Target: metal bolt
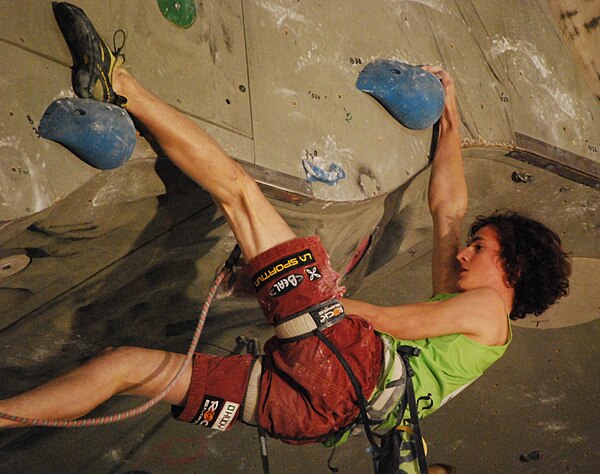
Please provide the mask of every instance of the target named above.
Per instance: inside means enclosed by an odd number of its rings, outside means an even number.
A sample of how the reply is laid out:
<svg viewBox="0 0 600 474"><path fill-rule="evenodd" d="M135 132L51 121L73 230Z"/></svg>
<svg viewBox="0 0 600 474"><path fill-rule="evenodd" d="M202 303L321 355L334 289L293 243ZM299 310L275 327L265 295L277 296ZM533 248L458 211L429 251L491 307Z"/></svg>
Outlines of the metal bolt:
<svg viewBox="0 0 600 474"><path fill-rule="evenodd" d="M24 254L15 254L0 259L0 279L8 278L18 273L23 270L28 266L31 261L30 257Z"/></svg>
<svg viewBox="0 0 600 474"><path fill-rule="evenodd" d="M532 174L525 172L520 172L514 171L511 176L512 180L517 183L527 183L532 182L534 178Z"/></svg>

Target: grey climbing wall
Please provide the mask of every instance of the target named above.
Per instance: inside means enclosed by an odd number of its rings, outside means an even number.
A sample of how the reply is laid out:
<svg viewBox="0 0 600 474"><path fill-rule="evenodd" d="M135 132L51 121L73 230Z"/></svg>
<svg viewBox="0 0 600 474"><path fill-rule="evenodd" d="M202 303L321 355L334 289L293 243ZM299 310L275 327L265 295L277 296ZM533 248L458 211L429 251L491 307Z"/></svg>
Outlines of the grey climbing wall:
<svg viewBox="0 0 600 474"><path fill-rule="evenodd" d="M196 0L197 19L185 30L164 19L155 0L104 1L76 0L111 46L116 29L125 31L126 68L151 90L210 132L259 182L271 200L297 232L320 234L351 295L382 304L406 303L428 297L431 224L425 200L431 130L413 131L401 127L374 99L355 88L356 76L369 61L386 58L417 64L442 64L455 76L462 119L461 129L471 201L469 218L504 206L527 212L557 229L574 258L573 294L539 319L515 324L512 352L441 414L432 416L425 424L432 460L454 462L461 472L597 472L600 464L598 452L597 340L600 335L597 283L600 242L600 103L597 98L597 58L599 1L489 0L293 0ZM179 173L141 132L131 161L117 170L98 172L57 144L40 138L36 131L45 108L56 98L72 96L69 53L46 0L0 1L0 283L0 397L21 392L77 364L107 345L135 344L184 352L213 272L234 244L231 233L208 195ZM261 472L254 431L247 429L216 435L169 421L168 409L158 408L150 416L116 427L73 432L26 430L0 433L0 469L4 472ZM203 335L202 350L223 354L231 351L240 332L266 340L271 334L251 299L228 299L217 302ZM328 452L317 446L295 448L271 442L273 472L324 472ZM339 455L340 472L370 472L362 438L356 438ZM325 169L334 162L346 173L337 183L308 182L303 163L307 158ZM372 242L358 266L347 273L361 243ZM126 399L107 403L100 411L113 411L138 401ZM17 273L9 262L22 255L29 264Z"/></svg>

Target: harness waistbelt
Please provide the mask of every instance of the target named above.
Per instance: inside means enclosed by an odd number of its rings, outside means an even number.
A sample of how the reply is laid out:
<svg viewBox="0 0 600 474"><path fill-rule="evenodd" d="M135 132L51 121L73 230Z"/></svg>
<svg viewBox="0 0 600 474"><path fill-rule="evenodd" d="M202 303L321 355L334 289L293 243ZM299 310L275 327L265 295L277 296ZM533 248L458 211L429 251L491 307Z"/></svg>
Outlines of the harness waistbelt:
<svg viewBox="0 0 600 474"><path fill-rule="evenodd" d="M321 331L335 324L343 319L345 315L344 309L341 303L337 299L333 299L310 308L300 313L296 314L280 320L274 327L275 334L281 341L288 341L297 340L312 334L317 330Z"/></svg>
<svg viewBox="0 0 600 474"><path fill-rule="evenodd" d="M345 314L342 304L337 300L333 299L310 308L302 312L280 320L274 327L276 336L281 340L286 341L297 340L311 335L335 324L343 319ZM389 350L390 343L386 337L381 337L384 346L383 355L382 374L390 374L385 377L390 380L381 392L370 398L367 407L367 414L372 421L383 421L398 405L405 392L406 384L406 373L403 360L396 351ZM257 410L261 376L262 372L262 358L256 358L249 377L248 386L243 405L242 421L251 424L257 424Z"/></svg>

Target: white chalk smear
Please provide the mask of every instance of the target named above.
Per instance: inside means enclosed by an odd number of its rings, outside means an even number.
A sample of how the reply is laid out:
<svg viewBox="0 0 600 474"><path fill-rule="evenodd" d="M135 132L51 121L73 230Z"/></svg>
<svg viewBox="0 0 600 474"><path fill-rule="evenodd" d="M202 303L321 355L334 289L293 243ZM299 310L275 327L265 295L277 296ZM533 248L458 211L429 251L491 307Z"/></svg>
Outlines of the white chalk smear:
<svg viewBox="0 0 600 474"><path fill-rule="evenodd" d="M275 19L278 29L285 21L290 20L296 22L305 22L306 20L304 16L293 9L289 7L289 2L285 0L281 1L282 2L263 0L258 0L258 5L271 13Z"/></svg>
<svg viewBox="0 0 600 474"><path fill-rule="evenodd" d="M567 424L560 422L553 421L555 422L550 422L546 424L541 424L542 426L541 430L545 432L550 431L555 431L553 432L566 430L569 428Z"/></svg>
<svg viewBox="0 0 600 474"><path fill-rule="evenodd" d="M46 180L36 177L38 167L34 165L27 155L22 155L21 159L28 173L30 180L28 180L31 185L30 187L33 199L33 203L29 205L33 212L38 212L51 206L52 202L48 195L45 184Z"/></svg>
<svg viewBox="0 0 600 474"><path fill-rule="evenodd" d="M539 53L534 45L526 41L515 40L502 37L492 40L491 54L497 57L507 52L511 52L515 53L513 57L513 65L517 67L517 60L525 58L529 60L544 81L540 85L553 99L563 112L571 118L577 117L577 108L573 99L558 80L553 76L551 66L549 66L545 58ZM526 74L529 79L538 83L538 79Z"/></svg>
<svg viewBox="0 0 600 474"><path fill-rule="evenodd" d="M12 147L18 149L18 148L20 141L17 137L13 136L6 136L8 137L0 138L0 147Z"/></svg>
<svg viewBox="0 0 600 474"><path fill-rule="evenodd" d="M40 363L46 361L54 355L53 350L42 346L37 346L30 354L30 358L36 362Z"/></svg>
<svg viewBox="0 0 600 474"><path fill-rule="evenodd" d="M114 462L118 462L122 460L122 450L118 449L111 449L106 453L105 453L104 457Z"/></svg>
<svg viewBox="0 0 600 474"><path fill-rule="evenodd" d="M444 0L386 0L386 2L390 7L394 9L396 14L403 13L404 6L411 3L415 3L432 9L442 13L448 14L452 13L450 9L446 6Z"/></svg>
<svg viewBox="0 0 600 474"><path fill-rule="evenodd" d="M583 217L590 212L593 215L597 213L599 207L597 202L585 200L585 201L574 202L568 205L564 211L568 214L573 214L579 217Z"/></svg>
<svg viewBox="0 0 600 474"><path fill-rule="evenodd" d="M355 80L356 76L363 66L353 65L335 44L323 42L318 47L314 42L305 54L298 57L298 61L296 65L296 72L300 72L304 69L308 67L318 66L319 75L325 75L321 73L325 67L329 70L336 69L341 73L340 80L349 81ZM362 57L364 64L371 62L377 57L374 55Z"/></svg>
<svg viewBox="0 0 600 474"><path fill-rule="evenodd" d="M326 135L324 144L323 148L328 158L334 161L339 161L343 162L345 160L353 161L352 150L348 148L338 146L335 136L331 135Z"/></svg>
<svg viewBox="0 0 600 474"><path fill-rule="evenodd" d="M549 93L557 104L558 104L562 111L566 113L570 117L574 119L577 115L576 109L572 99L568 93L564 92L545 84L542 84L541 87Z"/></svg>
<svg viewBox="0 0 600 474"><path fill-rule="evenodd" d="M54 96L53 100L55 100L63 98L75 98L77 97L72 88L68 88L70 89L63 89L59 91L58 95Z"/></svg>
<svg viewBox="0 0 600 474"><path fill-rule="evenodd" d="M283 96L284 97L291 97L296 96L299 94L295 91L287 88L280 88L274 91L276 93Z"/></svg>

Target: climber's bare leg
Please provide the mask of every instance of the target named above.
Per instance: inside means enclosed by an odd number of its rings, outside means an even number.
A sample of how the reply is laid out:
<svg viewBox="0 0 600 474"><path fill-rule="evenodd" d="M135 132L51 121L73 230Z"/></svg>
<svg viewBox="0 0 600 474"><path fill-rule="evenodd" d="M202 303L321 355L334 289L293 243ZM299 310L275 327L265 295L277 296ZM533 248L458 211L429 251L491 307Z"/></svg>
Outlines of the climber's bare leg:
<svg viewBox="0 0 600 474"><path fill-rule="evenodd" d="M0 400L0 412L29 418L48 419L71 419L83 416L114 395L139 395L150 398L160 393L173 378L183 363L185 355L162 351L135 347L122 347L114 349L110 348L88 362L38 387L12 398ZM191 378L192 367L190 362L178 381L163 400L172 404L181 405L185 401ZM0 419L0 428L25 426L19 423Z"/></svg>
<svg viewBox="0 0 600 474"><path fill-rule="evenodd" d="M293 232L264 196L255 181L203 130L182 114L149 92L122 68L117 68L113 76L113 86L116 92L127 98L127 110L137 118L150 132L173 163L210 193L227 218L247 261L266 249L295 237Z"/></svg>

